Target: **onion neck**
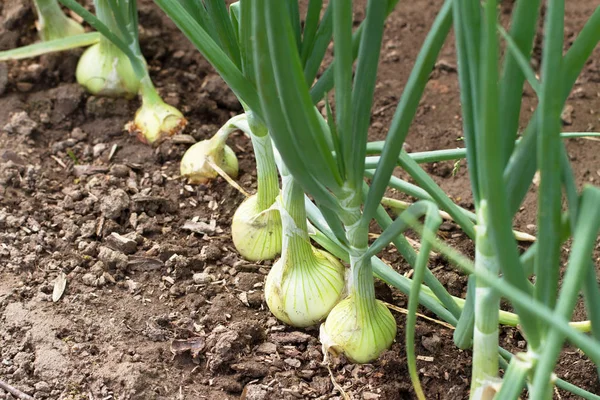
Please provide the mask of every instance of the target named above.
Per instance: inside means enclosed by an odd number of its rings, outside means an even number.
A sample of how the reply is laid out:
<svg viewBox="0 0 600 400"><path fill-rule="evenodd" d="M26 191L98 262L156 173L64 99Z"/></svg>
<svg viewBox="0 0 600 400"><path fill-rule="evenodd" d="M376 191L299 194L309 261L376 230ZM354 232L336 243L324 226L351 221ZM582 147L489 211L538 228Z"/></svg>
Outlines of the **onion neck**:
<svg viewBox="0 0 600 400"><path fill-rule="evenodd" d="M499 320L500 297L486 284L479 279L476 279L475 321L473 345L473 362L471 386L471 394L477 393L479 388L497 378L499 365L497 348L499 341L499 332L498 328ZM488 272L495 275L499 274L499 265L488 236L488 209L486 200L482 198L477 211L476 249L475 262L475 269Z"/></svg>
<svg viewBox="0 0 600 400"><path fill-rule="evenodd" d="M148 74L140 81L140 92L142 99L143 106L149 106L149 107L157 105L164 103Z"/></svg>
<svg viewBox="0 0 600 400"><path fill-rule="evenodd" d="M278 174L276 165L271 141L266 126L250 111L246 112L248 122L251 132L251 138L254 150L257 167L257 180L258 184L257 193L257 203L259 212L267 209L273 205L279 193L279 185Z"/></svg>
<svg viewBox="0 0 600 400"><path fill-rule="evenodd" d="M77 33L84 33L84 29L75 21L66 16L62 10L57 0L34 0L34 4L38 17L38 27L42 40L49 40L62 38L73 35Z"/></svg>
<svg viewBox="0 0 600 400"><path fill-rule="evenodd" d="M344 188L340 197L342 208L341 218L346 230L346 236L348 240L350 253L351 274L348 284L348 295L353 297L359 321L367 319L374 315L374 310L376 306L376 302L371 259L365 256L368 246L368 229L364 229L361 217L362 215L360 207L362 192L348 187Z"/></svg>
<svg viewBox="0 0 600 400"><path fill-rule="evenodd" d="M304 193L301 187L288 172L283 165L281 169L282 183L282 190L279 202L279 208L282 224L283 235L282 246L282 259L285 265L309 267L316 264L308 262L315 259L308 233L307 220L304 198Z"/></svg>

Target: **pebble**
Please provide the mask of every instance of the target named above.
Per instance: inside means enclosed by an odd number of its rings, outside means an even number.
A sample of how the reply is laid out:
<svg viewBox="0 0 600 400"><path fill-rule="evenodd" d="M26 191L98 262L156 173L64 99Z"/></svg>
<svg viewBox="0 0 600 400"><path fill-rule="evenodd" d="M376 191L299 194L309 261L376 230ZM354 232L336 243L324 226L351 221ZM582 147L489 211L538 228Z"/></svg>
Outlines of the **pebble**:
<svg viewBox="0 0 600 400"><path fill-rule="evenodd" d="M264 400L268 399L268 392L260 385L256 384L252 384L245 387L241 398L247 400Z"/></svg>
<svg viewBox="0 0 600 400"><path fill-rule="evenodd" d="M130 207L130 199L128 194L124 190L120 189L115 189L108 195L103 198L100 205L100 209L106 218L115 219L119 218L124 211Z"/></svg>
<svg viewBox="0 0 600 400"><path fill-rule="evenodd" d="M129 176L130 171L131 171L129 167L123 164L114 164L110 169L109 173L113 176L120 178L124 178Z"/></svg>
<svg viewBox="0 0 600 400"><path fill-rule="evenodd" d="M301 365L301 364L300 360L293 358L287 358L283 361L287 364L295 368L299 368Z"/></svg>
<svg viewBox="0 0 600 400"><path fill-rule="evenodd" d="M48 393L51 391L51 387L50 386L47 382L43 381L38 381L40 382L35 383L34 387L35 387L36 392L47 393Z"/></svg>
<svg viewBox="0 0 600 400"><path fill-rule="evenodd" d="M104 143L99 143L95 145L94 144L92 151L93 157L96 158L97 158L102 155L102 154L108 147L108 145Z"/></svg>
<svg viewBox="0 0 600 400"><path fill-rule="evenodd" d="M16 113L12 114L10 120L3 128L6 132L20 135L27 136L31 135L37 128L38 124L30 118L28 114L24 110Z"/></svg>
<svg viewBox="0 0 600 400"><path fill-rule="evenodd" d="M209 274L204 272L199 272L201 273L197 273L193 274L193 281L197 284L206 284L211 282L215 279L214 278L213 276Z"/></svg>
<svg viewBox="0 0 600 400"><path fill-rule="evenodd" d="M257 347L256 351L257 353L268 354L274 354L277 352L277 348L276 344L269 342L265 342L263 343Z"/></svg>
<svg viewBox="0 0 600 400"><path fill-rule="evenodd" d="M5 92L8 81L8 69L5 63L0 63L0 96Z"/></svg>
<svg viewBox="0 0 600 400"><path fill-rule="evenodd" d="M110 268L114 268L118 270L126 270L128 263L128 258L123 254L119 252L113 250L107 247L101 247L97 258L105 264Z"/></svg>
<svg viewBox="0 0 600 400"><path fill-rule="evenodd" d="M113 231L106 239L107 243L112 247L126 254L132 254L136 252L137 248L137 243L136 241L121 235Z"/></svg>

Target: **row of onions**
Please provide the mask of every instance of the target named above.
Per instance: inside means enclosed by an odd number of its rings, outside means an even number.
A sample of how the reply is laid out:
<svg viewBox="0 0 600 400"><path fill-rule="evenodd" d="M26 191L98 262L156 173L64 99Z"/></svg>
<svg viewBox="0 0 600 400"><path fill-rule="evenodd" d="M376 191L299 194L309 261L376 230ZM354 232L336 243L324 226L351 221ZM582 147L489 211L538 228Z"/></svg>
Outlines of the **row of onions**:
<svg viewBox="0 0 600 400"><path fill-rule="evenodd" d="M297 1L240 0L227 8L222 0L154 0L218 71L239 99L246 112L229 120L213 137L191 146L181 161L181 173L192 183L204 183L221 175L230 182L238 176L238 162L226 139L239 129L251 138L256 158L258 187L237 209L231 227L233 242L240 254L248 260L276 260L265 282L265 299L274 316L292 326L305 327L321 323L320 339L326 353L343 354L353 362L371 362L390 346L397 337L396 321L386 305L375 298L374 275L409 296L405 341L410 376L418 398L424 398L416 367L415 338L416 311L419 304L455 327L454 341L459 348L473 348L472 399L517 399L527 382L532 399L552 398L554 386L591 399L599 397L552 374L565 338L600 366L600 293L591 256L600 225L600 188L589 186L578 193L562 138L595 135L560 133L560 111L577 77L600 38L600 9L596 11L563 57L564 0L549 0L546 13L541 80L530 67L530 56L541 0L516 0L509 33L499 26L496 0L445 0L419 53L402 94L384 142L367 142L385 19L394 9L398 0L367 0L364 22L354 31L352 0L310 0L303 19ZM134 0L95 0L96 17L72 0L60 0L105 36L74 33L81 46L100 41L86 51L79 65L104 57L105 62L78 69L77 79L93 93L131 97L140 92L143 104L132 126L151 144L183 128L184 116L161 100L148 75L137 37L137 12ZM465 149L407 154L402 148L430 74L453 26L459 66ZM467 158L475 206L475 214L455 205L418 163ZM538 170L540 174L538 239L522 254L515 238L524 238L510 224ZM453 298L429 269L431 249L441 252L453 265L470 275L466 300ZM474 263L435 236L443 218L452 220L476 243ZM499 324L519 326L530 347L516 356L499 347ZM526 80L541 101L521 140L517 138L523 86ZM399 274L376 256L391 243L415 271L411 280ZM589 321L569 323L579 292L584 296ZM560 247L570 237L574 241L560 291ZM390 187L419 199L415 204L406 204L383 196ZM411 228L422 237L418 253L403 233ZM319 76L328 47L333 39L334 60ZM383 232L370 244L369 229L374 219ZM396 166L407 171L415 185L393 176ZM498 35L504 38L507 50L500 69ZM500 309L500 298L510 301L515 314ZM52 48L65 47L65 39L48 39ZM569 210L561 211L561 189L565 192ZM399 214L393 221L383 205ZM336 99L330 105L328 93L334 89ZM324 113L314 105L325 99ZM14 58L25 52L16 50L8 55Z"/></svg>
<svg viewBox="0 0 600 400"><path fill-rule="evenodd" d="M80 58L76 70L76 81L91 94L109 97L121 97L130 99L140 95L142 103L134 118L125 128L130 132L137 135L142 141L152 144L182 131L188 123L181 112L163 101L153 84L148 72L147 64L139 46L137 1L93 0L99 25L94 25L101 33L92 32L84 34L84 27L64 14L57 0L33 0L38 15L37 28L42 42L16 49L0 52L0 61L24 59L53 52L89 46ZM78 3L73 2L74 11L92 15Z"/></svg>

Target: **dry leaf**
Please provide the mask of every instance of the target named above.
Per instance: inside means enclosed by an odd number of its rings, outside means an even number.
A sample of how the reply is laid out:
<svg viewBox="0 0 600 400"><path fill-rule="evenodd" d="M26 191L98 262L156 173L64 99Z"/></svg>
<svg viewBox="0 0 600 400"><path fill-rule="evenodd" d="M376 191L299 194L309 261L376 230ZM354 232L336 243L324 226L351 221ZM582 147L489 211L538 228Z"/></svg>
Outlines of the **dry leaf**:
<svg viewBox="0 0 600 400"><path fill-rule="evenodd" d="M67 277L65 273L64 272L60 272L55 281L53 291L52 298L53 302L57 302L62 296L65 290L67 282Z"/></svg>

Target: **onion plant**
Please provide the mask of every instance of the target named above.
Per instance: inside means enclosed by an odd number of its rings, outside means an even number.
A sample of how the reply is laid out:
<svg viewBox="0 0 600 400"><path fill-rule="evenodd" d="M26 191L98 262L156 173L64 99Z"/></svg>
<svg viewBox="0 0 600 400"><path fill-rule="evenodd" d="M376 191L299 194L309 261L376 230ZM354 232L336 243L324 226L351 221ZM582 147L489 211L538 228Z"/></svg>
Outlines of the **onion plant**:
<svg viewBox="0 0 600 400"><path fill-rule="evenodd" d="M282 222L282 255L270 270L265 283L265 298L270 310L279 319L293 326L302 327L314 325L324 319L341 298L345 288L345 267L329 252L315 248L310 242L305 205L305 196L303 190L290 174L286 166L280 161L279 166L282 182L282 191L277 203Z"/></svg>
<svg viewBox="0 0 600 400"><path fill-rule="evenodd" d="M90 93L103 96L132 98L139 93L142 101L142 106L136 113L134 120L125 127L132 133L137 134L140 140L152 144L164 137L180 132L187 123L181 112L163 101L155 88L147 70L147 66L139 45L137 5L135 0L94 0L97 17L73 0L65 0L64 4L76 12L101 33L84 33L67 37L56 37L44 42L6 51L0 53L0 61L28 58L52 52L65 50L92 45L83 54L78 63L76 74L77 81ZM47 22L49 29L55 29L68 23L58 20ZM40 0L40 4L50 4L56 1ZM56 8L62 13L59 6L55 4Z"/></svg>
<svg viewBox="0 0 600 400"><path fill-rule="evenodd" d="M237 130L241 130L250 136L251 133L245 113L232 118L223 125L214 136L209 139L201 141L191 146L186 152L181 160L180 169L181 175L187 178L189 183L194 184L205 183L213 179L222 174L231 178L237 178L239 170L238 161L236 155L230 147L226 145L226 140L231 133Z"/></svg>
<svg viewBox="0 0 600 400"><path fill-rule="evenodd" d="M143 104L136 113L134 120L127 125L129 132L136 134L141 140L151 144L156 143L161 139L178 133L186 126L187 122L181 113L176 108L165 103L158 93L149 75L145 60L139 44L137 3L133 0L95 0L97 16L93 15L74 0L59 0L65 5L80 15L93 27L101 33L108 41L102 41L95 47L86 50L92 54L98 53L102 58L96 61L100 63L111 59L113 63L103 64L98 72L103 75L98 78L110 84L114 75L120 76L116 80L123 82L126 93L130 93L135 87L135 81L139 82L139 93ZM94 81L95 77L85 75L88 69L83 67L77 74L80 84L84 76ZM126 56L130 63L128 67L122 55ZM85 54L81 61L87 61ZM129 66L133 72L131 75Z"/></svg>
<svg viewBox="0 0 600 400"><path fill-rule="evenodd" d="M554 385L586 398L599 397L558 378L552 373L565 338L600 366L600 293L591 256L600 225L600 188L589 186L578 192L560 132L560 111L577 77L600 38L600 9L595 12L563 57L564 0L547 0L541 79L531 70L529 59L538 19L540 0L516 0L509 33L499 26L496 0L445 0L414 64L383 143L368 143L368 132L385 20L398 1L368 0L363 24L353 32L352 0L330 0L325 9L321 0L310 0L303 19L296 1L241 0L227 9L221 0L155 0L219 73L244 105L257 157L259 192L251 211L272 210L278 187L271 140L282 158L284 182L283 205L294 204L293 227L304 226L298 188L311 197L304 200L306 214L315 228L312 237L326 250L350 264L346 297L333 307L320 329L325 352L342 353L353 362L373 362L396 338L396 322L385 304L375 299L374 274L409 296L405 341L410 375L418 398L425 398L418 377L414 342L416 309L419 303L456 327L455 342L461 348L473 347L472 398L518 399L527 381L532 399L552 398ZM466 149L410 156L402 149L430 73L452 26L455 32ZM422 162L467 157L475 208L473 213L457 207L418 164ZM539 169L540 179L536 242L524 253L519 250L511 222ZM430 249L437 249L455 266L470 275L466 300L453 298L428 268ZM470 260L435 237L443 214L454 220L475 243L476 260ZM498 324L518 325L528 342L527 351L514 356L499 346ZM282 277L277 280L280 299L268 301L275 314L286 322L304 325L289 319L288 304L309 302L309 297L287 300L284 296L302 296ZM517 140L522 91L525 79L537 93L540 102L521 140ZM392 219L381 204L390 186L420 199ZM377 254L391 243L415 270L411 281L377 259ZM569 323L579 293L583 293L590 321L579 324ZM560 291L560 246L571 237L572 245ZM336 98L332 108L326 101L326 119L314 105L333 89ZM419 253L409 245L403 233L410 228L422 237ZM331 39L334 52L333 62L316 78ZM368 231L373 219L382 229L381 235L370 244ZM414 179L414 185L392 176L398 165ZM233 235L255 236L249 225L234 230ZM283 264L294 247L291 240L284 239ZM508 300L516 314L500 310L500 298ZM499 36L506 42L506 52L501 60ZM569 209L560 208L563 190ZM310 249L303 229L302 249ZM366 154L380 154L376 161ZM499 368L506 370L502 381Z"/></svg>

